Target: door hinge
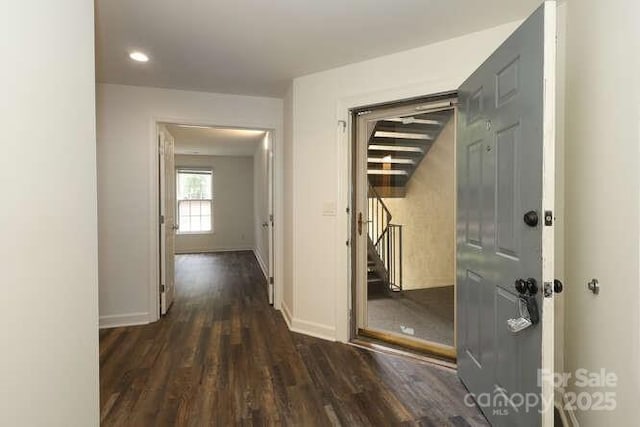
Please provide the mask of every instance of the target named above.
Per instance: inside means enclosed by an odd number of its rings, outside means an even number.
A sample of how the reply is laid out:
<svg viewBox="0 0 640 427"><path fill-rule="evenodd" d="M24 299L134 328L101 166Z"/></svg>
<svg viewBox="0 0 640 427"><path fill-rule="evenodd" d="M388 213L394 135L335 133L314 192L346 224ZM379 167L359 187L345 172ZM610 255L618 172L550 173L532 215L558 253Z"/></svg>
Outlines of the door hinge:
<svg viewBox="0 0 640 427"><path fill-rule="evenodd" d="M165 223L165 217L164 215L160 215L160 223L161 225Z"/></svg>
<svg viewBox="0 0 640 427"><path fill-rule="evenodd" d="M166 288L164 284L161 284L160 287L160 292L163 293L164 293Z"/></svg>
<svg viewBox="0 0 640 427"><path fill-rule="evenodd" d="M269 284L274 284L274 277L272 276L270 277L269 278Z"/></svg>
<svg viewBox="0 0 640 427"><path fill-rule="evenodd" d="M545 226L552 226L554 220L553 211L549 210L548 209L545 213L544 218Z"/></svg>
<svg viewBox="0 0 640 427"><path fill-rule="evenodd" d="M346 243L345 241L347 248L350 244L350 240L346 240Z"/></svg>

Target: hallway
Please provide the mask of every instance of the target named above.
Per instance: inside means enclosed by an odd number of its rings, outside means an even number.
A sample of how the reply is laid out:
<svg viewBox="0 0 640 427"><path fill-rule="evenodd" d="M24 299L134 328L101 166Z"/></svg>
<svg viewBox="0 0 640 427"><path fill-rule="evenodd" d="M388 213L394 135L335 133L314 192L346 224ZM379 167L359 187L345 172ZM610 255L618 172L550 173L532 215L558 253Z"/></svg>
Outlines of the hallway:
<svg viewBox="0 0 640 427"><path fill-rule="evenodd" d="M212 254L176 256L176 300L168 315L159 321L150 325L102 330L100 334L100 388L101 424L106 426L217 425L257 424L262 425L447 425L462 426L487 424L479 411L464 404L465 389L451 370L392 356L367 351L339 343L333 343L290 332L281 315L267 304L266 283L252 252L229 252Z"/></svg>

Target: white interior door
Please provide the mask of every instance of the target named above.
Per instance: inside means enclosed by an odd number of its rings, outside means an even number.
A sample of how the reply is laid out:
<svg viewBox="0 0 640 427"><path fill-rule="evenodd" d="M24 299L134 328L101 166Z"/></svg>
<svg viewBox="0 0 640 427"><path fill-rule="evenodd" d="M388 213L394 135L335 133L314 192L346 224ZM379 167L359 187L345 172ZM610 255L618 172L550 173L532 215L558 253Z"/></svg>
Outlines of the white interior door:
<svg viewBox="0 0 640 427"><path fill-rule="evenodd" d="M162 315L166 314L173 303L175 292L175 234L177 229L176 218L176 195L175 172L175 143L173 137L161 126L158 131L159 145L159 163L160 225L160 310Z"/></svg>
<svg viewBox="0 0 640 427"><path fill-rule="evenodd" d="M459 376L493 425L518 426L553 426L553 389L550 382L539 382L539 373L553 372L553 249L555 54L555 2L547 1L521 25L508 39L459 89L460 102L457 141L458 202L457 207L457 316L458 370Z"/></svg>

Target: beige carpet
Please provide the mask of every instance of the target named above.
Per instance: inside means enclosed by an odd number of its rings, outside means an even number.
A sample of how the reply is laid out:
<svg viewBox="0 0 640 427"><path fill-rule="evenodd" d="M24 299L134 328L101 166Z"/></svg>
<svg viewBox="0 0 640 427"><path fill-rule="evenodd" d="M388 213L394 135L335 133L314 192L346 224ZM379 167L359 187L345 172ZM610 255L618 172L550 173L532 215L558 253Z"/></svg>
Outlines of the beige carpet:
<svg viewBox="0 0 640 427"><path fill-rule="evenodd" d="M405 291L394 297L369 299L368 304L368 327L375 329L453 346L454 340L454 287L449 285L444 287Z"/></svg>

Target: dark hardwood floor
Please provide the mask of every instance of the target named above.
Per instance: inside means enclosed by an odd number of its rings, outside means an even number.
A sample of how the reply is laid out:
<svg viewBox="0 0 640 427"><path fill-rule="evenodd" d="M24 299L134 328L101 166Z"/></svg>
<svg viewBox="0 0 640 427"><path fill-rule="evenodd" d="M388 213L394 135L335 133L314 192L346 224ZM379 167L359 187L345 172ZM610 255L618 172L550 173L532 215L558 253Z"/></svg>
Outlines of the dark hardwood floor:
<svg viewBox="0 0 640 427"><path fill-rule="evenodd" d="M101 424L107 426L158 426L303 425L384 426L395 425L452 426L487 425L479 411L464 404L465 389L451 370L391 355L376 353L339 343L334 343L290 332L280 314L268 305L264 278L251 251L227 253L177 256L176 261L176 300L168 315L155 324L105 330L100 333Z"/></svg>

